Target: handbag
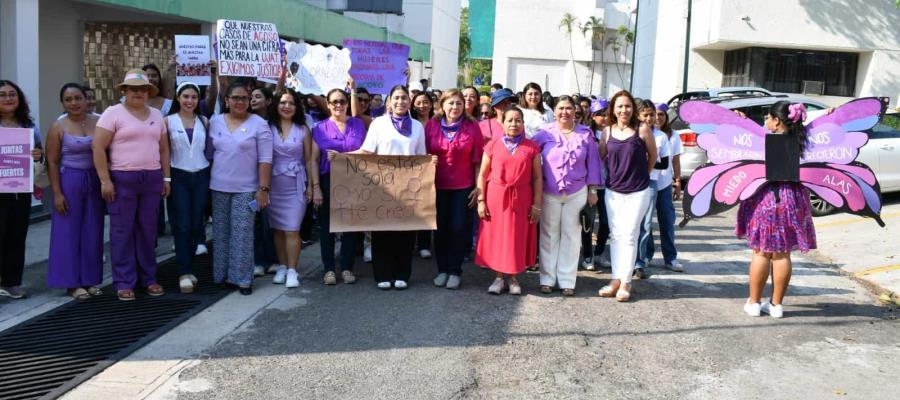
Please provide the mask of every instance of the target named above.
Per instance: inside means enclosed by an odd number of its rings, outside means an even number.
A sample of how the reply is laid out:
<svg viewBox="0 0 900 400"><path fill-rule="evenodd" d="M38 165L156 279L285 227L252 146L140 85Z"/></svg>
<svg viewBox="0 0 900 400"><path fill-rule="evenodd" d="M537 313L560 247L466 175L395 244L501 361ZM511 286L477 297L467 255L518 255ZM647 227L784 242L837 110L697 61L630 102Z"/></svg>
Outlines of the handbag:
<svg viewBox="0 0 900 400"><path fill-rule="evenodd" d="M580 214L580 220L582 229L584 233L592 232L594 222L597 216L597 207L589 204L585 204L585 206L581 209Z"/></svg>
<svg viewBox="0 0 900 400"><path fill-rule="evenodd" d="M49 176L48 176L46 163L42 162L34 162L33 172L34 182L34 186L41 188L45 188L50 186Z"/></svg>

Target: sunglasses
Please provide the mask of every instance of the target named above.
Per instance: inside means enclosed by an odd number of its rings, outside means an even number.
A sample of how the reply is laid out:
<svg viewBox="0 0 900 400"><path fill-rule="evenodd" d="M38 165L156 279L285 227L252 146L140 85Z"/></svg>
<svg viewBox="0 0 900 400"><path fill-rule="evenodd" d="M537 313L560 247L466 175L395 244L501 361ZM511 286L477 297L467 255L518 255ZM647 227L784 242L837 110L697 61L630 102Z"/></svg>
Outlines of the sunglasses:
<svg viewBox="0 0 900 400"><path fill-rule="evenodd" d="M339 100L333 100L329 102L330 105L335 106L343 106L348 104L347 100L341 99L337 99Z"/></svg>

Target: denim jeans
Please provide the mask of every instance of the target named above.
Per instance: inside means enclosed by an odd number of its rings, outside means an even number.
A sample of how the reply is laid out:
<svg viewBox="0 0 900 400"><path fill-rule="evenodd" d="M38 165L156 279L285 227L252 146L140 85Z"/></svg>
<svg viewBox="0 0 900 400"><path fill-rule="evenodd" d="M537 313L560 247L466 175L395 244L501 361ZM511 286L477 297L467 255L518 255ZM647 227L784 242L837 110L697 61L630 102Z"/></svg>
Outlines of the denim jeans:
<svg viewBox="0 0 900 400"><path fill-rule="evenodd" d="M438 272L453 275L461 275L463 258L467 253L467 247L471 239L469 233L470 232L468 198L473 188L449 190L439 189L436 195L436 207L437 229L434 242Z"/></svg>
<svg viewBox="0 0 900 400"><path fill-rule="evenodd" d="M323 203L319 208L317 217L320 225L320 244L321 256L324 272L336 271L335 256L335 239L336 235L330 232L330 174L325 174L320 176L320 183L323 196ZM341 243L340 260L342 270L348 271L352 271L356 255L356 246L358 242L362 240L362 234L358 232L343 232L341 235Z"/></svg>
<svg viewBox="0 0 900 400"><path fill-rule="evenodd" d="M649 186L651 190L650 200L643 216L638 239L638 249L635 268L646 267L652 257L653 251L652 224L654 207L657 195L655 180L650 180Z"/></svg>
<svg viewBox="0 0 900 400"><path fill-rule="evenodd" d="M671 185L656 192L655 207L660 233L660 238L664 262L667 266L677 258L677 250L675 246L675 221L676 217L674 204L672 198L673 190ZM641 249L641 255L645 261L653 258L655 251L654 238L651 230L649 230L647 243Z"/></svg>
<svg viewBox="0 0 900 400"><path fill-rule="evenodd" d="M206 168L196 172L190 172L178 169L172 167L171 195L168 204L169 217L172 227L175 246L176 258L179 265L179 275L192 274L192 260L196 248L205 238L205 211L209 196L210 169Z"/></svg>
<svg viewBox="0 0 900 400"><path fill-rule="evenodd" d="M581 237L582 239L582 258L589 258L602 255L610 235L609 225L604 198L605 198L605 189L598 189L597 192L599 200L596 205L598 211L599 223L596 227L592 227L591 231L586 232L582 229ZM595 231L597 234L597 241L596 245L592 245L592 236Z"/></svg>

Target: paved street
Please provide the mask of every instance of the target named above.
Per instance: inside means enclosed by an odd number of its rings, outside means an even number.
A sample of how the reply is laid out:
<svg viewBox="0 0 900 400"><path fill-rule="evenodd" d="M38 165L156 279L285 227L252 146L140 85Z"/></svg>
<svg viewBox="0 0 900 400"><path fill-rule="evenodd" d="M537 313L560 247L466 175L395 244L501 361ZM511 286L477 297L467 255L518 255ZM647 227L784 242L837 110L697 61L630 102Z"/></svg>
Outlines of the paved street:
<svg viewBox="0 0 900 400"><path fill-rule="evenodd" d="M491 274L468 264L460 291L432 288L432 263L417 261L410 290L384 293L373 287L370 267L359 268L361 283L323 287L316 278L305 281L301 289L288 291L262 280L252 297L230 296L70 393L66 398L75 399L103 396L161 399L315 398L320 399L381 398L428 399L463 398L611 398L766 399L889 398L900 388L896 375L900 349L898 308L878 304L877 296L840 271L819 251L795 258L794 277L786 302L785 319L747 317L740 308L747 294L745 273L750 253L732 234L733 213L691 222L678 236L683 258L689 261L687 274L676 274L656 267L650 280L636 282L633 303L621 304L595 296L609 273L580 272L576 298L537 294L537 275L525 277L525 296L489 296L485 291L491 280ZM852 223L858 235L882 235L875 223ZM823 227L819 246L826 250L833 240ZM900 212L900 203L886 208L885 214ZM853 218L845 215L829 217L823 223ZM316 246L305 253L304 260L315 259ZM887 217L889 227L900 223L897 217Z"/></svg>

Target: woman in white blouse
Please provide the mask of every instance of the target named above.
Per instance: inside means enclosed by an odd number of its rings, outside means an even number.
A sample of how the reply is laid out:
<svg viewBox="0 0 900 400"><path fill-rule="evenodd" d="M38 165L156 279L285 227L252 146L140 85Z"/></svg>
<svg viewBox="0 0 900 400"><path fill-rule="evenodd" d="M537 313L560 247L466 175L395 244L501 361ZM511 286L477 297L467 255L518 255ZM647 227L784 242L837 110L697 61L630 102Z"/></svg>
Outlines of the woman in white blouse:
<svg viewBox="0 0 900 400"><path fill-rule="evenodd" d="M522 107L526 137L530 139L538 132L542 126L554 121L553 111L544 107L542 96L542 88L536 83L532 82L525 85L523 90L525 102L524 107Z"/></svg>

